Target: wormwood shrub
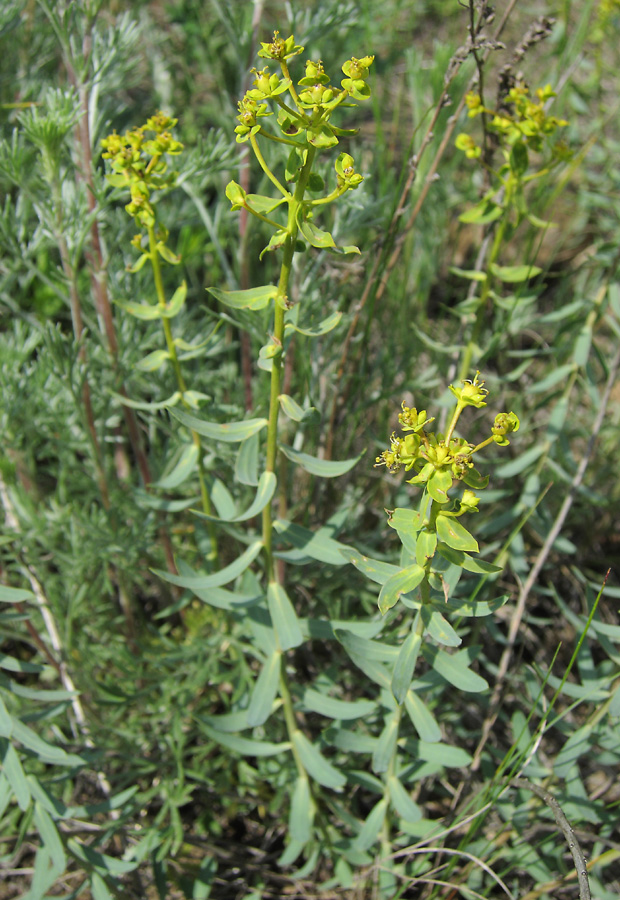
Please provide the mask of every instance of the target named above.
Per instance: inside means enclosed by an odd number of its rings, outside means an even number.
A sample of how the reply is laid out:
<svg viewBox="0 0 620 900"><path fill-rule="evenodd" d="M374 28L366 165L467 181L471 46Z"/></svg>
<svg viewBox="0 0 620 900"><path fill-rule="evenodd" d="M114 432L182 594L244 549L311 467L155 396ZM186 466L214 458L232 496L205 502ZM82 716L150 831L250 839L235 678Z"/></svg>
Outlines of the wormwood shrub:
<svg viewBox="0 0 620 900"><path fill-rule="evenodd" d="M255 160L230 182L230 135L208 137L200 151L187 151L204 98L197 89L180 118L126 107L145 60L137 50L157 33L145 14L138 27L125 16L108 32L95 4L40 4L36 8L53 26L39 33L45 61L60 55L69 80L20 113L15 132L0 144L0 173L8 195L1 222L3 307L15 318L0 334L3 411L2 497L8 532L2 551L3 644L0 718L3 861L10 893L31 896L275 896L289 872L302 896L440 896L456 889L468 895L571 895L573 871L586 870L578 842L591 846L590 872L600 896L611 896L614 812L592 779L617 768L617 625L593 619L600 558L583 565L585 541L561 525L573 499L592 517L592 493L582 490L586 430L599 431L617 363L609 349L619 310L611 248L597 247L596 263L563 281L561 303L536 246L553 231L555 183L576 173L582 150L570 160L556 133L578 143L565 89L534 91L504 70L492 102L489 54L502 52L487 3L471 4L466 39L457 51L438 46L423 64L412 50L403 73L416 123L413 138L397 74L386 76L381 21L403 10L329 3L297 14L314 51L303 69L293 36L261 43L262 67L246 82L235 125L239 149ZM460 223L476 236L476 261L458 266L472 290L445 295L446 315L425 317L421 272L437 280L440 225L467 205L458 191L442 209L457 167L477 201ZM218 10L223 31L185 2L177 13L192 47L209 43L212 72L246 59L252 26L242 6ZM520 62L537 40L555 40L549 60L566 74L592 19L585 10L574 33L568 3L560 30L539 22L524 32L513 54ZM560 618L583 636L557 681L544 660ZM363 445L384 446L395 397L403 398L398 427L374 474L367 461L354 467ZM378 54L335 64L361 16ZM521 617L527 666L506 676ZM432 178L458 124L458 153ZM612 498L599 490L597 516L610 515ZM416 150L394 174L400 143ZM385 110L391 110L395 145L385 137ZM410 471L411 487L392 478L398 467ZM473 123L448 106L460 97ZM165 108L179 87L173 68ZM594 18L609 24L612 13L601 5ZM165 50L151 50L161 76ZM563 83L554 72L530 83Z"/></svg>

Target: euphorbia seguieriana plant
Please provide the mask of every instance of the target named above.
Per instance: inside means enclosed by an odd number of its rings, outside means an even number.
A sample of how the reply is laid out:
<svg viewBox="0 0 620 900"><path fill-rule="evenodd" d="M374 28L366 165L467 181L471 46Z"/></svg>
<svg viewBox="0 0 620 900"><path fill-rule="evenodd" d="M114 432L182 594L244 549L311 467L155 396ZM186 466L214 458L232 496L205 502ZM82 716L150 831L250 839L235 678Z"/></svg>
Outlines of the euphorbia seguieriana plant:
<svg viewBox="0 0 620 900"><path fill-rule="evenodd" d="M543 272L541 268L529 262L516 265L499 265L503 249L524 220L537 229L546 229L552 224L536 216L529 207L526 192L527 186L547 176L560 163L570 159L571 154L565 142L557 139L558 130L566 126L568 122L549 113L547 106L556 95L550 85L537 89L533 98L526 84L519 82L510 87L497 110L487 108L478 93L471 91L466 97L469 118L481 117L483 122L483 142L482 146L468 133L459 133L455 144L469 159L476 160L485 170L489 185L480 201L460 216L460 221L490 228L493 237L484 261L484 269L469 271L454 269L456 273L479 284L476 294L470 297L463 306L463 313L475 312L475 319L468 342L461 357L458 377L462 380L482 354L484 324L489 321L490 306L502 321L495 321L489 336L508 332L519 297L502 295L501 284L520 286ZM500 166L495 166L496 154L500 159Z"/></svg>

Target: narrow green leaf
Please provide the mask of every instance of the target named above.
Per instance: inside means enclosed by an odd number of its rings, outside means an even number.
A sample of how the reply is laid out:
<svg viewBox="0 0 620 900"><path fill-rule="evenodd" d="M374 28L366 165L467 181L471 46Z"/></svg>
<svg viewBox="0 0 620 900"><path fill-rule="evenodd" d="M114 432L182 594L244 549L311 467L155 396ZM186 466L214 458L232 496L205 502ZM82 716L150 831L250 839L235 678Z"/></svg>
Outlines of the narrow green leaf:
<svg viewBox="0 0 620 900"><path fill-rule="evenodd" d="M491 273L501 281L508 283L521 283L540 274L543 270L539 267L533 265L501 266L491 263L490 268Z"/></svg>
<svg viewBox="0 0 620 900"><path fill-rule="evenodd" d="M346 783L346 779L322 754L317 747L308 740L303 733L297 730L293 736L293 741L303 765L311 776L321 785L337 791L341 790Z"/></svg>
<svg viewBox="0 0 620 900"><path fill-rule="evenodd" d="M486 198L459 216L459 221L464 223L479 224L488 224L502 216L502 207L495 203L490 199Z"/></svg>
<svg viewBox="0 0 620 900"><path fill-rule="evenodd" d="M279 445L279 449L283 452L286 457L309 473L320 477L331 478L340 476L351 470L362 457L366 451L364 451L357 457L342 461L322 460L284 445Z"/></svg>
<svg viewBox="0 0 620 900"><path fill-rule="evenodd" d="M418 805L414 802L402 783L395 775L388 776L388 788L392 804L397 813L406 821L411 822L418 822L422 817L422 813Z"/></svg>
<svg viewBox="0 0 620 900"><path fill-rule="evenodd" d="M458 276L472 281L483 282L486 280L486 273L478 270L466 270L456 267L450 267L450 272Z"/></svg>
<svg viewBox="0 0 620 900"><path fill-rule="evenodd" d="M154 320L162 317L162 313L161 308L157 305L142 304L131 302L123 302L117 301L116 305L120 307L131 315L142 320Z"/></svg>
<svg viewBox="0 0 620 900"><path fill-rule="evenodd" d="M574 363L569 363L556 368L546 377L536 382L528 388L529 393L542 393L554 387L558 384L564 385L569 375L573 372L575 367Z"/></svg>
<svg viewBox="0 0 620 900"><path fill-rule="evenodd" d="M289 419L296 422L302 422L309 419L318 418L319 414L314 407L303 408L292 399L289 395L281 394L278 399L283 410Z"/></svg>
<svg viewBox="0 0 620 900"><path fill-rule="evenodd" d="M26 811L30 804L31 796L27 780L17 753L12 744L5 738L0 738L0 754L2 758L2 772L9 783L19 807L22 811Z"/></svg>
<svg viewBox="0 0 620 900"><path fill-rule="evenodd" d="M49 854L55 868L60 872L64 872L66 867L66 855L55 824L47 810L43 807L39 801L35 801L34 808L34 820L42 840Z"/></svg>
<svg viewBox="0 0 620 900"><path fill-rule="evenodd" d="M160 349L152 352L135 364L135 368L141 371L148 372L154 371L160 368L163 363L170 359L170 356L167 350Z"/></svg>
<svg viewBox="0 0 620 900"><path fill-rule="evenodd" d="M302 551L308 556L321 562L337 566L346 564L344 553L349 551L349 547L329 537L327 529L323 528L313 532L301 526L279 519L274 521L274 530L286 540Z"/></svg>
<svg viewBox="0 0 620 900"><path fill-rule="evenodd" d="M289 833L292 840L305 844L309 841L312 835L312 828L314 816L314 805L311 797L309 780L304 774L297 777L292 797L289 821Z"/></svg>
<svg viewBox="0 0 620 900"><path fill-rule="evenodd" d="M0 737L7 738L11 737L13 729L13 720L4 703L0 695Z"/></svg>
<svg viewBox="0 0 620 900"><path fill-rule="evenodd" d="M485 679L469 669L465 657L459 654L451 655L435 647L425 644L422 648L422 653L434 670L449 683L463 691L477 693L488 689L488 684Z"/></svg>
<svg viewBox="0 0 620 900"><path fill-rule="evenodd" d="M262 473L253 502L246 511L227 518L223 518L211 515L207 515L199 510L193 510L194 514L201 518L216 522L240 522L249 520L258 516L271 500L275 492L277 480L274 473L266 471Z"/></svg>
<svg viewBox="0 0 620 900"><path fill-rule="evenodd" d="M372 559L362 555L348 547L348 549L341 551L351 564L352 564L367 577L375 583L384 584L392 576L400 571L400 567L381 561Z"/></svg>
<svg viewBox="0 0 620 900"><path fill-rule="evenodd" d="M218 731L203 723L201 727L208 736L217 743L244 756L264 757L277 755L283 752L289 751L291 746L289 742L275 743L245 738L236 735Z"/></svg>
<svg viewBox="0 0 620 900"><path fill-rule="evenodd" d="M114 900L113 896L110 892L103 878L95 871L93 871L90 876L90 887L92 894L93 900Z"/></svg>
<svg viewBox="0 0 620 900"><path fill-rule="evenodd" d="M373 771L377 774L379 774L387 771L392 761L398 735L400 718L400 708L396 708L386 719L383 729L379 737L373 753L372 764Z"/></svg>
<svg viewBox="0 0 620 900"><path fill-rule="evenodd" d="M501 572L502 568L495 565L484 560L471 557L466 554L462 551L456 550L440 542L437 549L440 555L442 556L452 564L471 572L482 574L495 574Z"/></svg>
<svg viewBox="0 0 620 900"><path fill-rule="evenodd" d="M390 685L390 677L384 666L375 659L369 658L366 653L367 646L371 642L343 630L336 629L335 633L337 640L341 643L348 655L355 665L362 670L366 676L381 686L389 689Z"/></svg>
<svg viewBox="0 0 620 900"><path fill-rule="evenodd" d="M214 297L217 300L230 308L258 310L265 308L277 295L277 287L272 285L265 285L256 287L246 290L227 292L214 287L206 288Z"/></svg>
<svg viewBox="0 0 620 900"><path fill-rule="evenodd" d="M191 590L195 589L206 589L212 587L219 587L232 581L245 571L262 550L262 541L258 540L254 542L245 550L243 554L229 565L218 572L208 575L188 576L174 575L166 571L152 569L154 574L166 581Z"/></svg>
<svg viewBox="0 0 620 900"><path fill-rule="evenodd" d="M426 604L422 609L422 614L425 626L431 636L436 641L446 646L455 647L461 644L462 640L454 630L450 624L436 608L434 609Z"/></svg>
<svg viewBox="0 0 620 900"><path fill-rule="evenodd" d="M270 616L278 637L279 644L282 650L288 650L303 644L303 637L298 618L291 602L283 587L275 582L270 582L268 588L268 601Z"/></svg>
<svg viewBox="0 0 620 900"><path fill-rule="evenodd" d="M268 420L263 418L248 419L243 421L233 422L220 424L206 421L197 418L180 409L173 409L170 413L184 425L199 434L214 440L233 443L240 442L260 431L268 424Z"/></svg>
<svg viewBox="0 0 620 900"><path fill-rule="evenodd" d="M341 312L336 311L326 318L315 328L303 328L298 326L290 321L287 321L285 325L285 333L291 330L309 337L319 337L329 332L333 329L340 323L342 316Z"/></svg>
<svg viewBox="0 0 620 900"><path fill-rule="evenodd" d="M57 765L77 766L84 765L85 759L75 754L70 754L60 747L48 743L20 720L13 717L13 739L18 741L26 748L32 751L44 762Z"/></svg>
<svg viewBox="0 0 620 900"><path fill-rule="evenodd" d="M255 684L247 711L247 727L253 727L261 725L269 718L278 690L280 677L281 659L281 653L277 651L267 659Z"/></svg>
<svg viewBox="0 0 620 900"><path fill-rule="evenodd" d="M446 602L442 600L440 605L441 607L440 611L460 616L477 617L483 617L497 612L509 599L509 595L504 595L492 601L482 601L476 600L472 601L465 599L451 598Z"/></svg>
<svg viewBox="0 0 620 900"><path fill-rule="evenodd" d="M310 688L306 688L302 696L301 705L305 709L336 720L351 720L368 716L376 710L377 704L371 700L345 701L327 696Z"/></svg>
<svg viewBox="0 0 620 900"><path fill-rule="evenodd" d="M409 690L405 698L405 706L413 725L422 741L429 743L433 743L441 740L441 732L438 723L431 712L415 691Z"/></svg>
<svg viewBox="0 0 620 900"><path fill-rule="evenodd" d="M192 474L196 467L199 453L199 449L197 445L193 443L188 444L184 447L176 464L169 474L152 483L152 487L168 490L178 487Z"/></svg>
<svg viewBox="0 0 620 900"><path fill-rule="evenodd" d="M396 604L401 595L413 591L422 581L426 573L424 568L416 564L400 570L386 581L380 592L378 600L378 606L381 613L384 614Z"/></svg>
<svg viewBox="0 0 620 900"><path fill-rule="evenodd" d="M150 411L154 411L175 406L181 400L181 394L177 391L173 393L170 397L163 401L158 402L136 401L110 390L110 394L119 402L123 405L135 409Z"/></svg>
<svg viewBox="0 0 620 900"><path fill-rule="evenodd" d="M142 489L136 489L134 496L139 505L146 508L169 512L176 512L190 508L200 502L200 497L194 497L175 500L169 500L155 496Z"/></svg>
<svg viewBox="0 0 620 900"><path fill-rule="evenodd" d="M388 799L382 798L373 808L369 814L361 830L354 843L356 849L362 851L367 850L375 844L383 825L388 806Z"/></svg>
<svg viewBox="0 0 620 900"><path fill-rule="evenodd" d="M0 669L3 669L14 672L35 673L41 673L45 671L46 667L40 664L17 659L4 654L0 649ZM50 667L47 667L48 671L52 671ZM34 595L30 596L34 599Z"/></svg>
<svg viewBox="0 0 620 900"><path fill-rule="evenodd" d="M235 464L235 480L243 484L250 486L257 486L259 478L258 473L259 441L259 434L255 433L241 442Z"/></svg>
<svg viewBox="0 0 620 900"><path fill-rule="evenodd" d="M67 847L76 857L89 865L113 876L119 876L135 870L139 864L137 860L128 861L102 853L91 846L81 842L72 837L67 840Z"/></svg>
<svg viewBox="0 0 620 900"><path fill-rule="evenodd" d="M439 539L455 550L479 552L479 548L478 544L474 537L452 516L445 516L440 513L437 517L436 524L436 529Z"/></svg>
<svg viewBox="0 0 620 900"><path fill-rule="evenodd" d="M438 767L463 767L467 766L471 763L472 759L471 755L462 748L440 743L428 743L408 737L405 741L405 750L410 754L413 759L436 763Z"/></svg>
<svg viewBox="0 0 620 900"><path fill-rule="evenodd" d="M399 704L403 704L412 681L416 662L419 654L421 642L421 634L417 633L417 625L420 612L418 611L409 634L401 647L395 663L391 683L392 693Z"/></svg>
<svg viewBox="0 0 620 900"><path fill-rule="evenodd" d="M185 303L187 292L187 285L184 280L181 285L176 289L170 301L166 305L165 309L163 312L163 317L169 319L175 317L180 311Z"/></svg>
<svg viewBox="0 0 620 900"><path fill-rule="evenodd" d="M0 602L11 603L20 603L35 600L35 596L31 591L23 589L8 587L4 585L0 584Z"/></svg>
<svg viewBox="0 0 620 900"><path fill-rule="evenodd" d="M313 247L321 249L332 248L336 246L335 242L331 233L322 230L309 221L303 221L299 223L299 230L305 239Z"/></svg>

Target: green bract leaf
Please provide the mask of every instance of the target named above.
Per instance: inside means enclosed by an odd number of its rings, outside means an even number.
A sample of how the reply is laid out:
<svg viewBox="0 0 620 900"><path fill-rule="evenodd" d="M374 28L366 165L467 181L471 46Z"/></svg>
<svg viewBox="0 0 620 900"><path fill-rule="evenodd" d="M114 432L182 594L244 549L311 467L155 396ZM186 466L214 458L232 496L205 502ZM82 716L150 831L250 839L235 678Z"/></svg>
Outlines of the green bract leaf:
<svg viewBox="0 0 620 900"><path fill-rule="evenodd" d="M275 582L270 582L268 588L268 605L273 626L277 634L280 648L285 651L303 644L303 637L298 618L291 602L283 587Z"/></svg>
<svg viewBox="0 0 620 900"><path fill-rule="evenodd" d="M260 431L268 424L268 420L263 418L250 419L242 421L223 424L204 421L193 416L180 409L173 409L170 413L184 425L199 434L214 440L230 443L240 442Z"/></svg>
<svg viewBox="0 0 620 900"><path fill-rule="evenodd" d="M479 552L479 548L478 544L474 537L453 517L442 516L441 513L437 516L436 525L436 529L439 539L455 550Z"/></svg>
<svg viewBox="0 0 620 900"><path fill-rule="evenodd" d="M340 791L346 783L346 777L328 762L315 745L310 742L300 731L296 731L293 736L293 742L304 766L310 775L320 784L333 790Z"/></svg>
<svg viewBox="0 0 620 900"><path fill-rule="evenodd" d="M537 266L522 265L518 266L500 266L492 263L490 266L491 273L501 281L508 283L518 283L523 282L538 275L542 272L541 268Z"/></svg>
<svg viewBox="0 0 620 900"><path fill-rule="evenodd" d="M337 477L351 470L366 452L364 451L357 457L342 461L322 460L294 449L285 445L279 445L279 449L283 452L286 457L311 474L328 478Z"/></svg>
<svg viewBox="0 0 620 900"><path fill-rule="evenodd" d="M212 287L206 288L218 301L231 308L258 310L265 308L277 295L277 287L272 285L266 285L245 290L228 292Z"/></svg>
<svg viewBox="0 0 620 900"><path fill-rule="evenodd" d="M398 508L388 514L388 524L400 533L416 536L423 526L423 523L418 512L414 510L405 508Z"/></svg>
<svg viewBox="0 0 620 900"><path fill-rule="evenodd" d="M308 221L302 221L299 225L299 231L310 245L317 248L322 249L336 247L335 242L331 233L321 230L312 223Z"/></svg>
<svg viewBox="0 0 620 900"><path fill-rule="evenodd" d="M425 575L425 571L423 567L416 564L400 570L386 581L381 590L378 601L379 611L384 614L397 603L401 595L414 590L422 581Z"/></svg>
<svg viewBox="0 0 620 900"><path fill-rule="evenodd" d="M433 499L439 503L446 503L448 500L448 491L452 485L453 479L451 473L448 469L440 469L432 472L427 482L427 488L428 492Z"/></svg>

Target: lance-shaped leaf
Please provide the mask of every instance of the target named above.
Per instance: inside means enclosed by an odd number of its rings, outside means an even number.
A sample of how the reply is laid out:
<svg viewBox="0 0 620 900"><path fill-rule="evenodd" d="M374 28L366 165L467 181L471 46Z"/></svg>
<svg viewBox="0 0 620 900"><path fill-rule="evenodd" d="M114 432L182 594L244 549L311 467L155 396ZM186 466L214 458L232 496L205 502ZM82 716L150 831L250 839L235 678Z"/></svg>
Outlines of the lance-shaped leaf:
<svg viewBox="0 0 620 900"><path fill-rule="evenodd" d="M405 706L413 725L422 741L432 743L439 741L441 737L441 732L438 724L435 718L424 702L423 702L416 691L409 690L405 698Z"/></svg>
<svg viewBox="0 0 620 900"><path fill-rule="evenodd" d="M327 529L320 529L315 533L301 526L279 519L274 521L274 529L284 538L308 556L319 561L338 566L347 564L343 552L349 549L346 545L339 542L330 537Z"/></svg>
<svg viewBox="0 0 620 900"><path fill-rule="evenodd" d="M167 512L177 512L188 508L195 505L201 499L197 497L175 500L170 500L156 497L142 489L136 489L135 494L136 499L140 506Z"/></svg>
<svg viewBox="0 0 620 900"><path fill-rule="evenodd" d="M504 266L500 266L491 262L490 267L491 273L502 282L511 283L521 283L540 274L542 270L540 267L532 265Z"/></svg>
<svg viewBox="0 0 620 900"><path fill-rule="evenodd" d="M451 563L460 567L468 571L480 574L495 574L502 571L502 568L486 561L482 559L473 558L462 551L456 550L440 542L437 549L442 556Z"/></svg>
<svg viewBox="0 0 620 900"><path fill-rule="evenodd" d="M454 630L450 624L438 609L434 609L429 605L422 606L422 614L425 626L431 636L436 641L446 646L456 647L462 643L462 640Z"/></svg>
<svg viewBox="0 0 620 900"><path fill-rule="evenodd" d="M363 671L366 676L381 686L390 689L390 677L385 667L373 654L378 646L376 642L369 641L344 630L336 629L335 633L337 640L341 643L348 655L355 665ZM389 659L393 659L393 653L391 653Z"/></svg>
<svg viewBox="0 0 620 900"><path fill-rule="evenodd" d="M291 806L289 818L289 833L293 841L298 841L303 844L307 843L312 835L312 827L314 816L314 804L311 796L309 780L305 774L297 776L291 802Z"/></svg>
<svg viewBox="0 0 620 900"><path fill-rule="evenodd" d="M258 432L241 442L235 464L235 480L243 484L251 486L257 486L259 481L258 472L259 442Z"/></svg>
<svg viewBox="0 0 620 900"><path fill-rule="evenodd" d="M369 814L358 836L355 841L354 846L357 850L363 851L368 849L375 844L383 825L388 806L388 799L382 798L373 808Z"/></svg>
<svg viewBox="0 0 620 900"><path fill-rule="evenodd" d="M392 760L398 736L400 717L400 708L397 707L386 719L383 729L379 737L373 753L372 764L373 771L378 774L382 773L387 771Z"/></svg>
<svg viewBox="0 0 620 900"><path fill-rule="evenodd" d="M184 425L199 434L213 440L231 443L241 442L261 430L268 424L268 420L264 418L257 418L228 423L216 423L205 421L191 415L180 409L173 409L170 413Z"/></svg>
<svg viewBox="0 0 620 900"><path fill-rule="evenodd" d="M323 460L305 453L297 451L292 448L285 445L279 445L279 449L283 452L286 457L311 474L326 478L337 477L351 470L361 458L364 454L365 450L357 457L341 461Z"/></svg>
<svg viewBox="0 0 620 900"><path fill-rule="evenodd" d="M411 631L401 647L394 666L391 684L392 693L399 704L403 704L412 681L416 662L419 654L422 636L418 631L417 625L420 612L419 610L414 620Z"/></svg>
<svg viewBox="0 0 620 900"><path fill-rule="evenodd" d="M31 591L19 588L13 588L0 584L0 602L13 603L20 603L27 601L34 600L35 596Z"/></svg>
<svg viewBox="0 0 620 900"><path fill-rule="evenodd" d="M335 242L331 233L321 230L312 223L308 221L302 221L299 225L299 230L305 239L312 246L321 249L332 248L336 246Z"/></svg>
<svg viewBox="0 0 620 900"><path fill-rule="evenodd" d="M190 476L195 469L198 461L199 449L196 444L192 443L185 446L175 466L169 474L152 483L151 486L167 490L178 487L181 484Z"/></svg>
<svg viewBox="0 0 620 900"><path fill-rule="evenodd" d="M269 718L278 690L280 677L281 655L280 651L275 651L266 661L255 684L247 711L247 727L253 727L261 725Z"/></svg>
<svg viewBox="0 0 620 900"><path fill-rule="evenodd" d="M171 407L177 404L181 399L181 394L177 391L164 401L156 402L136 401L115 392L111 391L112 396L123 405L131 408L140 410L153 411Z"/></svg>
<svg viewBox="0 0 620 900"><path fill-rule="evenodd" d="M274 494L277 482L275 474L267 471L262 473L253 502L245 512L228 517L219 517L206 514L198 510L193 510L194 514L205 519L216 522L240 522L249 520L259 515L271 500Z"/></svg>
<svg viewBox="0 0 620 900"><path fill-rule="evenodd" d="M396 574L400 571L399 567L386 562L377 560L362 555L348 547L347 549L342 551L347 560L352 564L367 577L374 582L380 584L384 584L392 576Z"/></svg>
<svg viewBox="0 0 620 900"><path fill-rule="evenodd" d="M308 740L303 733L298 730L293 734L293 743L306 770L317 782L325 787L340 791L346 783L346 777L332 765L322 754L317 747Z"/></svg>
<svg viewBox="0 0 620 900"><path fill-rule="evenodd" d="M232 308L241 309L259 310L264 308L276 297L278 289L273 285L266 285L239 291L227 292L214 287L206 288L220 303Z"/></svg>
<svg viewBox="0 0 620 900"><path fill-rule="evenodd" d="M492 601L486 601L452 598L446 602L442 600L440 604L440 611L459 616L478 617L483 617L494 613L504 605L510 597L508 595L504 595Z"/></svg>
<svg viewBox="0 0 620 900"><path fill-rule="evenodd" d="M170 301L166 304L165 308L162 312L163 317L169 319L175 317L180 311L185 303L187 292L187 283L184 281L175 291Z"/></svg>
<svg viewBox="0 0 620 900"><path fill-rule="evenodd" d="M280 649L287 650L298 646L304 641L298 618L291 602L283 587L275 582L270 582L268 588L268 603L270 616L278 637Z"/></svg>
<svg viewBox="0 0 620 900"><path fill-rule="evenodd" d="M412 822L418 822L422 817L422 813L420 808L413 800L400 780L394 774L388 777L388 788L391 802L395 810L405 821Z"/></svg>
<svg viewBox="0 0 620 900"><path fill-rule="evenodd" d="M379 595L378 604L380 612L384 614L397 603L401 595L412 591L421 583L424 578L426 573L424 567L415 564L400 570L386 581L381 590Z"/></svg>
<svg viewBox="0 0 620 900"><path fill-rule="evenodd" d="M453 517L439 514L436 521L436 528L439 539L453 549L463 551L473 551L478 552L479 548L478 544L474 537Z"/></svg>
<svg viewBox="0 0 620 900"><path fill-rule="evenodd" d="M290 321L285 322L285 333L288 331L294 331L309 337L317 337L325 334L332 330L339 324L343 314L337 310L325 319L315 328L302 328Z"/></svg>
<svg viewBox="0 0 620 900"><path fill-rule="evenodd" d="M116 304L131 315L142 320L154 320L162 317L162 309L159 305L141 304L133 302L127 302L117 301Z"/></svg>
<svg viewBox="0 0 620 900"><path fill-rule="evenodd" d="M219 731L201 722L201 728L207 736L219 744L242 755L249 756L264 757L276 755L286 751L290 750L291 746L290 742L275 743L245 738L238 735Z"/></svg>
<svg viewBox="0 0 620 900"><path fill-rule="evenodd" d="M176 575L160 570L151 570L163 580L191 590L196 589L205 589L213 587L219 587L232 581L245 571L260 552L263 546L262 541L254 541L237 559L220 571L207 575L188 576Z"/></svg>
<svg viewBox="0 0 620 900"><path fill-rule="evenodd" d="M376 710L377 703L370 700L346 701L327 696L310 688L306 688L302 697L301 706L305 709L336 720L350 720L367 716Z"/></svg>
<svg viewBox="0 0 620 900"><path fill-rule="evenodd" d="M160 368L163 363L170 359L170 353L166 350L160 349L152 352L135 364L135 368L141 371L148 372L154 371Z"/></svg>
<svg viewBox="0 0 620 900"><path fill-rule="evenodd" d="M305 409L300 406L293 398L285 394L281 394L278 398L281 406L287 417L293 421L302 422L307 419L318 417L317 411L313 406Z"/></svg>
<svg viewBox="0 0 620 900"><path fill-rule="evenodd" d="M423 655L435 671L449 683L463 691L476 693L489 689L486 680L470 669L467 664L467 656L463 653L451 655L435 647L425 644L422 648Z"/></svg>

